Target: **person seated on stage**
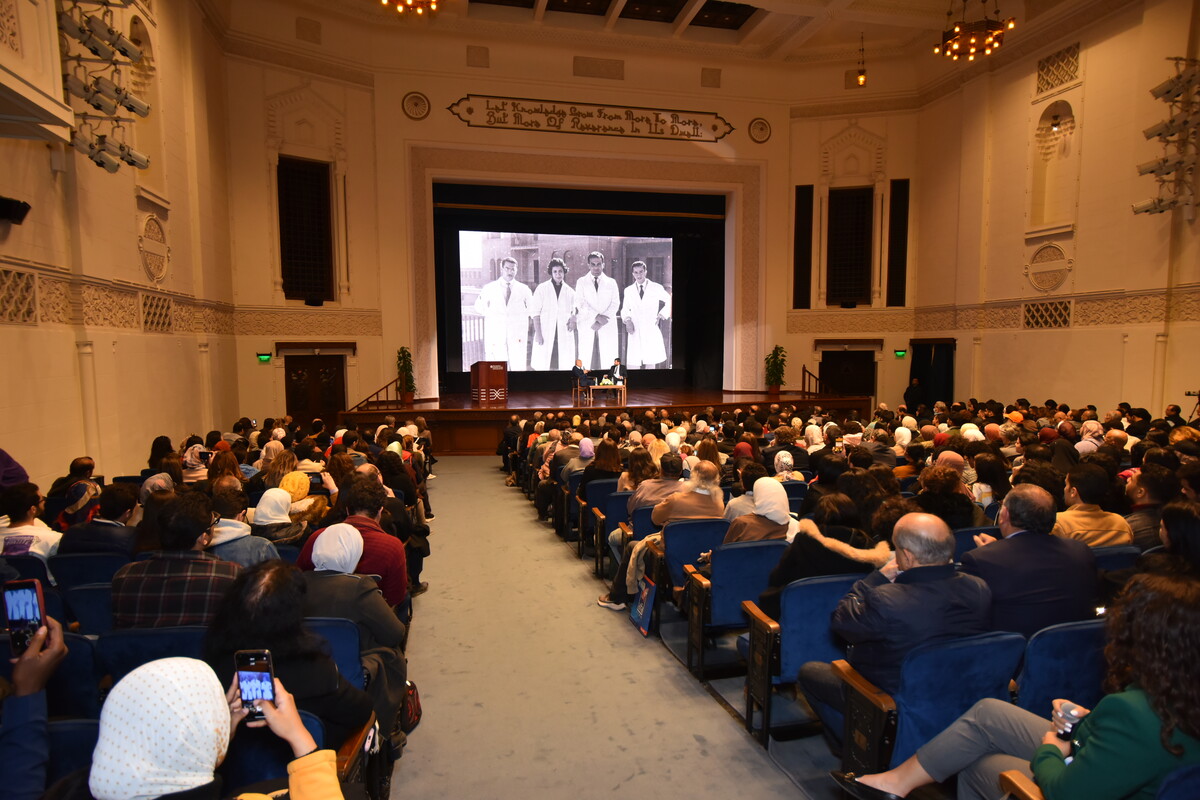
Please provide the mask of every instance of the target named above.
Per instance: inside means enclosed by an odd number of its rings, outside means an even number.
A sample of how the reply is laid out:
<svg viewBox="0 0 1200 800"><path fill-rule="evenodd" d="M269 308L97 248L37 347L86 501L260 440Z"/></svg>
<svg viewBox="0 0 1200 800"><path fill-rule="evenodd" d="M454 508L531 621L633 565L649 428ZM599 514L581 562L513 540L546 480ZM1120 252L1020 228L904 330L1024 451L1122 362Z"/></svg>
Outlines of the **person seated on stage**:
<svg viewBox="0 0 1200 800"><path fill-rule="evenodd" d="M581 359L576 359L575 365L572 369L572 374L576 380L579 386L584 387L595 385L596 381L589 373L589 371L583 368Z"/></svg>
<svg viewBox="0 0 1200 800"><path fill-rule="evenodd" d="M139 490L137 485L129 483L114 483L101 490L98 514L89 522L79 523L68 528L59 544L58 554L99 553L113 553L126 556L132 559L137 539L136 528L130 526L131 517L139 516Z"/></svg>
<svg viewBox="0 0 1200 800"><path fill-rule="evenodd" d="M611 382L620 385L624 385L626 381L626 369L622 363L620 358L616 358L609 371Z"/></svg>

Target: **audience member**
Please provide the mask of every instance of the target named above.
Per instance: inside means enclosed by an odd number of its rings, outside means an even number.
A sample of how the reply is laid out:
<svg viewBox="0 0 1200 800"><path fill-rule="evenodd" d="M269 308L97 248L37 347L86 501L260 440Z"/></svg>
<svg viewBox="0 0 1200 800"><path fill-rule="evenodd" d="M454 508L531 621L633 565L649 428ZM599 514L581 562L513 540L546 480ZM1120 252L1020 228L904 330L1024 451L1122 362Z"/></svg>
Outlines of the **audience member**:
<svg viewBox="0 0 1200 800"><path fill-rule="evenodd" d="M211 530L207 546L208 552L221 560L235 563L245 568L261 562L280 558L273 543L264 537L252 535L251 526L245 522L249 498L240 489L215 491L212 502L213 512L221 517Z"/></svg>
<svg viewBox="0 0 1200 800"><path fill-rule="evenodd" d="M1059 512L1052 533L1060 537L1078 539L1091 547L1132 544L1132 531L1128 522L1118 514L1102 511L1098 504L1104 497L1108 489L1108 477L1102 467L1090 463L1079 463L1067 471L1064 493L1067 510Z"/></svg>
<svg viewBox="0 0 1200 800"><path fill-rule="evenodd" d="M662 526L674 521L697 519L721 518L724 510L723 491L719 488L717 467L709 462L699 462L688 481L676 486L678 490L658 502L654 507L651 517L655 525ZM663 458L679 459L677 455L671 454Z"/></svg>
<svg viewBox="0 0 1200 800"><path fill-rule="evenodd" d="M73 525L64 532L58 550L58 554L99 553L111 553L133 558L137 541L137 530L129 525L139 511L139 490L136 485L128 483L114 483L103 488L99 500L98 512L91 521Z"/></svg>
<svg viewBox="0 0 1200 800"><path fill-rule="evenodd" d="M1130 505L1130 513L1124 517L1132 529L1133 544L1144 551L1160 544L1159 532L1163 505L1177 498L1181 492L1180 481L1172 470L1159 464L1144 464L1140 470L1131 474L1125 488Z"/></svg>
<svg viewBox="0 0 1200 800"><path fill-rule="evenodd" d="M36 484L26 482L7 487L0 494L0 513L8 518L8 526L0 529L0 555L9 556L33 555L45 560L57 553L63 534L49 528L39 517L44 510L45 499Z"/></svg>

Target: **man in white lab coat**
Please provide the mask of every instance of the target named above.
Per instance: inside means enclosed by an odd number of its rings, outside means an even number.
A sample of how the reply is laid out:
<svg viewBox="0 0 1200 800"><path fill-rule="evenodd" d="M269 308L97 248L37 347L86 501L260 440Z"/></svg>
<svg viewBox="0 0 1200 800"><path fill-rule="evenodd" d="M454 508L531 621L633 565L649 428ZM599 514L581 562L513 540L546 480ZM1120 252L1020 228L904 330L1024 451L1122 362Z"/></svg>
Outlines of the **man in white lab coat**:
<svg viewBox="0 0 1200 800"><path fill-rule="evenodd" d="M530 362L531 369L537 371L569 369L576 359L575 338L575 324L572 319L575 303L575 291L565 283L567 268L562 258L552 258L547 267L550 279L538 285L532 296L531 311L534 328L534 339Z"/></svg>
<svg viewBox="0 0 1200 800"><path fill-rule="evenodd" d="M581 277L575 286L577 318L576 323L579 334L578 356L590 370L601 370L617 356L617 313L620 302L620 290L615 280L603 273L605 261L601 252L591 252L587 258L589 273Z"/></svg>
<svg viewBox="0 0 1200 800"><path fill-rule="evenodd" d="M507 361L509 371L524 371L527 367L526 356L527 340L532 301L532 293L526 285L516 280L517 262L513 257L506 257L501 263L501 277L483 287L474 305L474 310L484 317L484 337L485 361Z"/></svg>
<svg viewBox="0 0 1200 800"><path fill-rule="evenodd" d="M671 298L662 285L647 278L647 265L641 261L635 261L630 268L635 282L625 289L622 316L628 333L626 359L631 369L652 368L666 360L666 351L659 321L669 319L671 314Z"/></svg>

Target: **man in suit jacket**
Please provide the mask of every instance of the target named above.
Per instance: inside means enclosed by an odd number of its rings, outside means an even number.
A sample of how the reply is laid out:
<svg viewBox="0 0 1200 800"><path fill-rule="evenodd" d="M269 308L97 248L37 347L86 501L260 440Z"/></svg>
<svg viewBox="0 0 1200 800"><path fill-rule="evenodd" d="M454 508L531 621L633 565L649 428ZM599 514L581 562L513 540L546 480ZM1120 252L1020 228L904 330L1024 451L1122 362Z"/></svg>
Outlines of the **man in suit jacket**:
<svg viewBox="0 0 1200 800"><path fill-rule="evenodd" d="M910 513L900 518L894 529L895 559L857 582L833 612L829 629L848 644L847 661L868 680L887 693L895 693L899 687L901 665L908 652L919 645L987 632L992 593L981 579L954 570L955 537L944 521L928 513ZM836 747L840 747L844 703L841 682L826 662L809 662L800 667L799 682L807 700L822 720L826 737Z"/></svg>
<svg viewBox="0 0 1200 800"><path fill-rule="evenodd" d="M128 525L138 507L138 487L130 483L112 483L101 491L98 514L90 521L77 524L68 528L59 544L58 554L101 553L112 553L132 558L136 541L136 529Z"/></svg>
<svg viewBox="0 0 1200 800"><path fill-rule="evenodd" d="M1004 499L997 521L1003 538L999 540L985 534L975 536L978 547L962 556L962 572L983 578L992 592L991 629L1017 632L1028 637L1048 625L1093 618L1097 587L1097 571L1093 554L1085 542L1049 535L1055 523L1055 501L1046 490L1033 484L1021 484L1014 487Z"/></svg>
<svg viewBox="0 0 1200 800"><path fill-rule="evenodd" d="M609 370L609 374L614 384L623 385L626 380L626 369L619 358L616 358Z"/></svg>

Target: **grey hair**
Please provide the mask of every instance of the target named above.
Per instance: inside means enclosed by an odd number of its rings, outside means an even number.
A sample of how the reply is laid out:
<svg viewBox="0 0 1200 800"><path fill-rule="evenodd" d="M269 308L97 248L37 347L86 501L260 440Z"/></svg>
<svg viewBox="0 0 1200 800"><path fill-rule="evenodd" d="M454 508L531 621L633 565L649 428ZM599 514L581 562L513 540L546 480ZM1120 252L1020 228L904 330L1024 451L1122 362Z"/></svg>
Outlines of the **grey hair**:
<svg viewBox="0 0 1200 800"><path fill-rule="evenodd" d="M908 551L919 566L931 566L948 564L953 560L956 542L954 535L946 523L938 517L923 513L909 513L899 519L894 527L893 542L896 548Z"/></svg>

